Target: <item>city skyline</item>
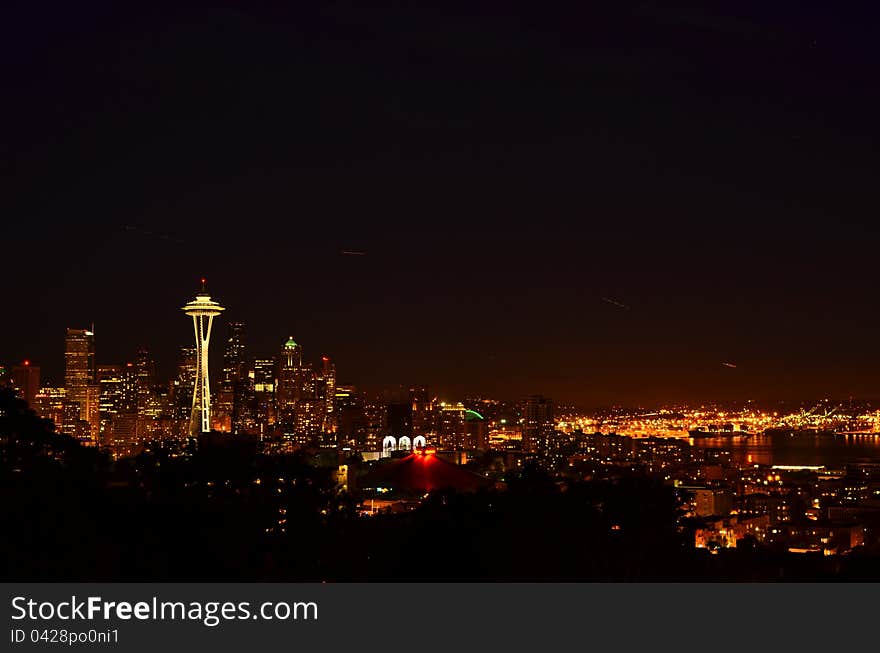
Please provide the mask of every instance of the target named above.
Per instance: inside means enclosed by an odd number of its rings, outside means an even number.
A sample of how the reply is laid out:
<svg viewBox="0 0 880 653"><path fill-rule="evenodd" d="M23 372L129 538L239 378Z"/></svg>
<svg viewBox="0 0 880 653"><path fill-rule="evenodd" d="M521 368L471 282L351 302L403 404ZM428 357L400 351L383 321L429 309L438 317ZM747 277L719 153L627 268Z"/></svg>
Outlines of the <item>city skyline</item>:
<svg viewBox="0 0 880 653"><path fill-rule="evenodd" d="M650 404L680 401L880 395L874 260L880 229L872 218L880 98L869 83L880 57L868 30L875 17L834 8L738 3L736 18L697 3L673 9L626 1L599 9L573 3L548 13L511 5L501 14L445 5L366 11L343 5L232 10L182 6L166 16L133 7L57 7L50 27L35 8L16 7L0 47L14 68L8 76L10 100L0 110L9 129L3 215L8 215L6 262L17 278L7 292L14 316L0 323L0 360L38 360L48 378L58 378L57 333L95 323L105 362L125 359L134 344L150 346L163 373L171 374L185 336L169 328L182 280L207 276L231 308L227 319L248 322L255 350L266 356L289 334L346 362L347 374L369 386L425 382L454 394L518 395L536 391L581 405Z"/></svg>
<svg viewBox="0 0 880 653"><path fill-rule="evenodd" d="M678 395L673 391L664 396L662 392L653 398L639 400L627 391L613 395L601 393L580 401L576 397L584 397L584 393L570 390L559 393L558 398L565 403L582 410L600 410L615 407L632 408L666 408L679 405L697 406L751 403L766 406L778 403L798 403L807 404L829 399L838 400L880 401L880 384L876 391L869 389L861 393L832 392L829 386L818 385L811 392L801 393L776 392L763 396L736 391L731 393L708 392L691 398ZM425 369L414 379L386 379L380 382L362 382L353 377L347 379L377 396L415 385L427 383L446 399L487 396L501 397L506 400L516 400L544 390L538 384L522 385L518 391L490 392L486 386L432 383L430 370ZM146 342L128 343L121 357L95 353L95 340L99 338L93 321L88 328L78 329L67 326L68 338L71 331L87 334L91 341L91 363L92 377L97 366L131 363L141 351L149 353L156 377L165 380L173 379L178 373L180 354L192 344L181 337L181 343L171 352L157 352ZM59 347L61 353L42 360L29 356L0 360L10 370L24 371L32 365L43 386L64 386L64 350ZM291 335L270 343L249 339L247 357L250 362L263 358L276 356L279 342L293 341ZM716 374L728 374L740 366L729 362L720 362ZM334 350L312 350L312 360L318 362ZM219 352L210 364L211 374L217 374L221 369ZM219 332L223 342L229 334L227 324L221 322ZM248 325L247 321L232 320L232 325ZM492 376L493 369L487 367L486 374ZM200 277L202 285L206 282L206 277ZM278 334L287 333L283 330L276 330Z"/></svg>

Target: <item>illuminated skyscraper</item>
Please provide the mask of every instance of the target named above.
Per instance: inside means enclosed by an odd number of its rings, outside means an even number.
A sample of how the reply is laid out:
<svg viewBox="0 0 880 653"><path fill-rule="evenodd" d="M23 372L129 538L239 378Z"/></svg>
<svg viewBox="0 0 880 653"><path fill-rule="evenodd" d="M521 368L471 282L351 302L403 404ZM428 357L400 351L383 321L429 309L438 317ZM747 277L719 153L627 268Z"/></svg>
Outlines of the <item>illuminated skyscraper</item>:
<svg viewBox="0 0 880 653"><path fill-rule="evenodd" d="M147 349L143 347L139 347L136 352L134 364L135 364L136 384L136 410L139 417L146 418L151 402L151 396L155 382L155 364Z"/></svg>
<svg viewBox="0 0 880 653"><path fill-rule="evenodd" d="M433 406L429 395L428 388L424 386L414 386L409 389L409 401L411 405L412 421L412 433L413 437L421 436L431 439L433 435L432 412Z"/></svg>
<svg viewBox="0 0 880 653"><path fill-rule="evenodd" d="M31 364L30 360L25 360L19 365L12 366L12 383L17 395L26 401L29 407L33 409L35 398L40 386L40 368Z"/></svg>
<svg viewBox="0 0 880 653"><path fill-rule="evenodd" d="M252 382L254 401L253 411L255 420L255 425L261 437L268 435L269 427L275 424L276 418L275 396L276 376L276 364L274 359L255 359L253 367L248 374Z"/></svg>
<svg viewBox="0 0 880 653"><path fill-rule="evenodd" d="M227 329L228 336L223 356L223 382L230 382L236 379L240 379L245 373L246 360L245 353L245 326L241 321L228 322Z"/></svg>
<svg viewBox="0 0 880 653"><path fill-rule="evenodd" d="M225 309L217 302L212 300L206 288L206 281L203 277L201 290L192 301L181 309L193 319L197 356L196 380L193 395L193 401L191 423L191 432L196 433L203 432L209 432L211 428L209 370L209 360L208 356L211 330L213 319Z"/></svg>
<svg viewBox="0 0 880 653"><path fill-rule="evenodd" d="M96 379L95 351L94 334L91 330L67 328L65 345L65 386L68 400L75 403L79 409L79 419L88 424L88 433L82 428L81 435L85 441L97 442L100 429L100 392Z"/></svg>
<svg viewBox="0 0 880 653"><path fill-rule="evenodd" d="M297 402L304 397L307 383L306 375L312 371L302 368L302 351L300 346L290 337L284 344L280 353L276 392L276 401L279 421L286 432L292 432L295 416Z"/></svg>
<svg viewBox="0 0 880 653"><path fill-rule="evenodd" d="M65 387L70 388L86 386L95 382L96 374L94 333L86 329L76 329L68 328L66 333L65 350Z"/></svg>
<svg viewBox="0 0 880 653"><path fill-rule="evenodd" d="M438 418L438 432L439 444L444 450L459 451L465 449L466 423L467 410L461 402L453 404L447 404L441 403Z"/></svg>
<svg viewBox="0 0 880 653"><path fill-rule="evenodd" d="M325 416L323 429L325 433L335 433L337 426L337 416L335 410L336 388L336 372L335 365L328 356L322 356L322 370L320 382L320 391L323 397L325 406L324 408Z"/></svg>
<svg viewBox="0 0 880 653"><path fill-rule="evenodd" d="M191 417L193 401L193 394L196 382L197 372L197 349L193 347L181 347L177 378L173 381L174 397L174 417L179 420L186 420Z"/></svg>
<svg viewBox="0 0 880 653"><path fill-rule="evenodd" d="M112 440L113 424L117 416L123 413L125 400L125 385L122 365L99 365L97 369L97 378L100 389L100 397L99 401L100 411L100 427L101 439L104 444L109 444Z"/></svg>
<svg viewBox="0 0 880 653"><path fill-rule="evenodd" d="M522 451L533 453L546 454L549 440L553 436L555 429L553 401L542 396L537 395L527 397L523 405L522 416Z"/></svg>
<svg viewBox="0 0 880 653"><path fill-rule="evenodd" d="M302 363L302 349L300 345L294 341L293 337L289 337L282 349L282 366L291 369L300 367Z"/></svg>
<svg viewBox="0 0 880 653"><path fill-rule="evenodd" d="M227 323L227 336L223 356L223 368L216 399L211 409L216 413L213 417L217 430L230 431L240 433L248 431L250 423L250 396L245 343L246 328L242 322L235 321Z"/></svg>
<svg viewBox="0 0 880 653"><path fill-rule="evenodd" d="M355 447L363 444L366 428L363 404L361 397L354 386L346 385L336 385L334 405L337 425L337 443L341 446Z"/></svg>

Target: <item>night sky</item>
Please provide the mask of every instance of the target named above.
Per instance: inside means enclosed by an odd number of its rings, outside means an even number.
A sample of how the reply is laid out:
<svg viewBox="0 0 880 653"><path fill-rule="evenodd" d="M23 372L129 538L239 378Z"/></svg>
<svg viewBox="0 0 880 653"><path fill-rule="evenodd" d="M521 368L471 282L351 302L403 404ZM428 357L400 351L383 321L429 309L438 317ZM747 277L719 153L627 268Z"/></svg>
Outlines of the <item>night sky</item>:
<svg viewBox="0 0 880 653"><path fill-rule="evenodd" d="M625 0L606 4L510 2L385 3L327 2L177 4L175 9L134 9L126 3L22 3L0 20L3 79L0 203L3 217L4 299L0 324L0 362L31 358L55 384L62 381L64 328L96 325L98 363L124 362L140 343L154 351L163 374L171 374L179 346L191 344L192 328L180 310L206 275L213 295L227 307L211 348L218 361L227 320L247 322L251 354L270 355L292 334L312 361L327 353L337 361L340 380L370 388L420 382L453 399L467 392L513 398L535 392L587 406L749 398L880 397L877 188L880 117L878 16L824 2L632 3Z"/></svg>

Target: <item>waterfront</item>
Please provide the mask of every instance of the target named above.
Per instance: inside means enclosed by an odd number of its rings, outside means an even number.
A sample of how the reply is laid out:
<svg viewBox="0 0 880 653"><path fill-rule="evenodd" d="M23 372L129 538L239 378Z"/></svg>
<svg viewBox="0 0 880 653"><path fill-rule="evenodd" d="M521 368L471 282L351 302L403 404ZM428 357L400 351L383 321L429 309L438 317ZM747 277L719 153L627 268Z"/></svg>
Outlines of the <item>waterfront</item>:
<svg viewBox="0 0 880 653"><path fill-rule="evenodd" d="M726 449L731 451L734 462L741 464L784 465L820 465L830 468L840 467L848 464L869 463L880 464L880 434L851 434L791 435L785 434L767 435L761 434L743 438L711 438L687 439L693 446L703 449Z"/></svg>

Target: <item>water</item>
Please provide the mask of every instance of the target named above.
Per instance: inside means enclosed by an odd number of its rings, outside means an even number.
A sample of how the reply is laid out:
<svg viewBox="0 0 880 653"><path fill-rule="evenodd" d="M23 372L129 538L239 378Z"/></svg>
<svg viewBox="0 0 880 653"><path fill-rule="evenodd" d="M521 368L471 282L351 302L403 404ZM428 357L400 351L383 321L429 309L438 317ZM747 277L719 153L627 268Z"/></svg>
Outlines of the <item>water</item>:
<svg viewBox="0 0 880 653"><path fill-rule="evenodd" d="M873 463L880 464L880 434L832 435L753 435L748 438L704 438L688 440L692 445L699 448L718 448L732 450L734 461L743 464L782 465L822 465L833 468L855 463Z"/></svg>

